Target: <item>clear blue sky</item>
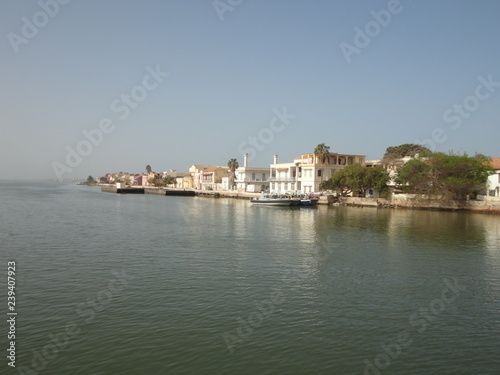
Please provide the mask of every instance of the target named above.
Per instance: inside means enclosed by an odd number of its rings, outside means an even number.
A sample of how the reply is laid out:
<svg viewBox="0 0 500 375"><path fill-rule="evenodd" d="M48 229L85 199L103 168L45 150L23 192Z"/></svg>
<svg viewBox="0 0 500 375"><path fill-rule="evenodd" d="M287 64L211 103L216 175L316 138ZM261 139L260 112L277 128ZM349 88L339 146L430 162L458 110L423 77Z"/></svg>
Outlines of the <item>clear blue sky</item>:
<svg viewBox="0 0 500 375"><path fill-rule="evenodd" d="M0 127L0 170L2 178L55 178L54 163L62 168L62 178L97 176L116 171L142 172L149 163L157 171L172 169L184 171L192 164L226 164L231 157L242 161L241 150L255 149L251 165L268 166L275 152L283 163L312 150L319 143L326 143L334 152L366 155L368 159L380 159L387 147L435 138L435 150L500 155L500 84L483 85L478 77L500 83L500 1L480 1L390 1L222 0L218 15L213 1L163 0L122 1L73 0L56 8L52 0L41 0L49 5L46 11L35 1L1 1L0 6ZM82 131L96 129L104 118L112 122L89 153ZM170 74L159 83L147 77L148 90L141 86L149 68L155 70L159 64L159 70ZM83 156L71 166L66 162L68 147L76 151L78 145ZM275 110L282 111L285 106L292 119L272 122ZM143 101L127 103L130 113L125 113L122 94L131 94ZM356 30L371 33L368 44L359 37L355 43ZM358 50L347 57L340 46L349 44ZM249 137L257 137L261 150L248 144ZM381 12L377 22L371 11Z"/></svg>

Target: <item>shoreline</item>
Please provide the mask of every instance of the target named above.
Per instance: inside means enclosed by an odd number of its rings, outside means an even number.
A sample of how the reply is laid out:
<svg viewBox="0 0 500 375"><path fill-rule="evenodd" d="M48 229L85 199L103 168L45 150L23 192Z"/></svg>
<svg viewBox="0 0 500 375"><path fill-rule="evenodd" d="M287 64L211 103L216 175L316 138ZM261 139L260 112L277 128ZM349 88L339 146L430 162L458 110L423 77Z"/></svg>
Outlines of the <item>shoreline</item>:
<svg viewBox="0 0 500 375"><path fill-rule="evenodd" d="M400 194L388 199L376 198L336 197L333 195L324 195L319 197L318 205L339 205L355 207L387 208L394 209L422 210L456 212L469 212L496 215L500 215L500 199L495 199L488 197L480 201L454 201L448 200L445 202L441 199L429 197L424 197L407 194ZM168 196L188 196L214 198L220 198L243 199L249 200L255 197L259 197L260 193L237 192L231 191L220 191L189 189L163 188L151 187L129 187L121 189L117 188L116 185L104 185L94 185L101 187L101 191L105 192L123 194L146 194Z"/></svg>

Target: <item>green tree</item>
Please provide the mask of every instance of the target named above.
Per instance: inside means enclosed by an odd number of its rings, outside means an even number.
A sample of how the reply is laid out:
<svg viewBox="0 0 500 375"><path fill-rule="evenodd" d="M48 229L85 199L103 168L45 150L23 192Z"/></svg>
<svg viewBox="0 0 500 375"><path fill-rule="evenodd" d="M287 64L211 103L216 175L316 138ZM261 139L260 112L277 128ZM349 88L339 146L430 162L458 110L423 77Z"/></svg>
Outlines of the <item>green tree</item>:
<svg viewBox="0 0 500 375"><path fill-rule="evenodd" d="M236 186L236 181L235 183L236 177L236 169L239 168L239 164L237 160L238 159L233 158L228 161L227 165L232 175L232 180L233 190Z"/></svg>
<svg viewBox="0 0 500 375"><path fill-rule="evenodd" d="M324 164L328 159L330 155L330 147L328 146L324 143L320 144L319 144L315 147L314 154L319 163L320 163Z"/></svg>
<svg viewBox="0 0 500 375"><path fill-rule="evenodd" d="M90 175L89 175L86 181L88 185L92 185L96 183L96 182L92 176Z"/></svg>
<svg viewBox="0 0 500 375"><path fill-rule="evenodd" d="M393 159L402 158L408 156L415 157L416 154L419 154L420 156L424 155L424 156L432 153L430 149L422 145L418 144L403 144L398 146L393 146L387 147L386 151L383 158L386 159Z"/></svg>
<svg viewBox="0 0 500 375"><path fill-rule="evenodd" d="M151 166L148 164L145 168L147 172L147 174L150 174L152 170Z"/></svg>
<svg viewBox="0 0 500 375"><path fill-rule="evenodd" d="M378 167L374 168L369 168L359 164L352 164L334 173L331 179L322 183L321 188L325 188L339 191L344 196L351 194L356 195L361 194L363 197L368 189L373 189L381 193L387 190L387 183L389 180L389 174L383 169Z"/></svg>
<svg viewBox="0 0 500 375"><path fill-rule="evenodd" d="M163 184L166 186L173 184L175 182L175 178L169 175L168 175L163 178Z"/></svg>
<svg viewBox="0 0 500 375"><path fill-rule="evenodd" d="M494 169L489 165L487 157L470 157L466 154L460 155L453 154L435 153L428 157L415 159L405 164L398 172L397 182L406 186L406 190L413 193L430 194L440 194L456 200L465 200L469 195L483 193L489 175L494 173Z"/></svg>

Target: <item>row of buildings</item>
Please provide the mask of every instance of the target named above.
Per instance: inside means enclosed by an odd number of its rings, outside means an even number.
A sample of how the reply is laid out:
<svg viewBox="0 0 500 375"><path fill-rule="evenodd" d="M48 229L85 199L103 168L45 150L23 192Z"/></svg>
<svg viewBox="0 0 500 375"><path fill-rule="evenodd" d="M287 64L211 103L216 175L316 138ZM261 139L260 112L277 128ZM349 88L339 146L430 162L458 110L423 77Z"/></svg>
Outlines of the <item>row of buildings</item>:
<svg viewBox="0 0 500 375"><path fill-rule="evenodd" d="M396 175L396 166L392 165L386 165L380 160L367 160L364 155L329 153L329 157L325 160L318 160L314 153L305 153L289 162L279 163L277 154L273 156L273 162L267 167L253 167L248 165L248 154L243 155L243 165L236 169L234 175L227 166L202 165L196 164L192 165L187 172L183 173L172 170L160 173L154 172L147 174L106 174L104 182L113 183L118 181L137 186L148 186L161 184L165 177L170 176L170 182L169 186L184 189L211 190L227 191L234 190L241 192L275 192L279 193L298 192L306 193L319 192L321 183L331 178L335 171L340 170L349 165L358 164L369 167L383 167L388 171L391 177L390 185L394 185L394 179ZM487 195L500 197L500 158L492 158L491 164L497 173L489 177ZM407 157L400 160L400 164L407 162L412 157ZM367 196L373 196L377 192L369 191Z"/></svg>

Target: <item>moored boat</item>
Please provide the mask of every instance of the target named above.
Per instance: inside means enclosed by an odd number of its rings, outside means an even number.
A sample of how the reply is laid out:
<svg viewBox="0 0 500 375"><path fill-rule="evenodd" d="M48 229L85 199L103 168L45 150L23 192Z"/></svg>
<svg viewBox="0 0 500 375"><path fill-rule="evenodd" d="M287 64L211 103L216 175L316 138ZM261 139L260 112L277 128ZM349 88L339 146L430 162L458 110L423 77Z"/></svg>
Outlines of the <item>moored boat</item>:
<svg viewBox="0 0 500 375"><path fill-rule="evenodd" d="M296 206L300 204L300 199L294 198L290 196L278 194L267 194L263 193L259 198L253 198L250 203L257 205L280 206Z"/></svg>

